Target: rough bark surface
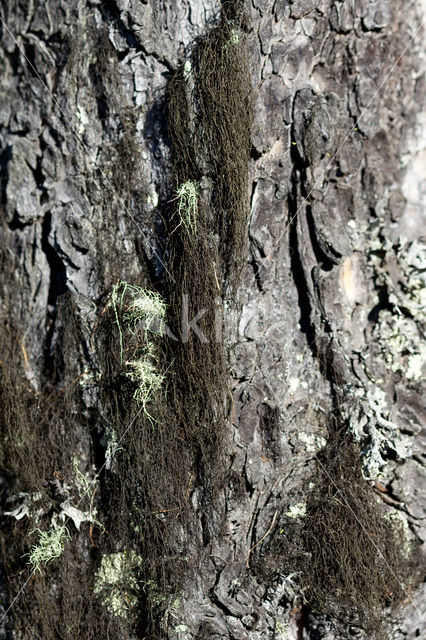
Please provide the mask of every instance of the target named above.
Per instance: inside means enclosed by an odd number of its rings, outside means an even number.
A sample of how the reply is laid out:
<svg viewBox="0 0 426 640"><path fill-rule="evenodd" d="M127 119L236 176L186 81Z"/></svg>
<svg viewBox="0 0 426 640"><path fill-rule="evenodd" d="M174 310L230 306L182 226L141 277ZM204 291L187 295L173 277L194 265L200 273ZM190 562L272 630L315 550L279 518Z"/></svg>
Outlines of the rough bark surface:
<svg viewBox="0 0 426 640"><path fill-rule="evenodd" d="M225 295L224 324L230 394L222 468L224 479L213 510L203 510L203 486L194 481L187 489L193 517L191 551L198 559L163 612L162 632L170 639L305 639L363 637L356 629L339 630L333 620L302 605L290 586L298 579L275 568L270 582L263 575L279 532L302 521L321 449L327 444L329 416L336 410L360 448L364 475L387 514L402 521L408 542L425 542L425 472L426 438L421 386L424 361L425 281L421 172L425 160L421 126L424 95L421 4L411 1L253 0L245 6L250 25L246 42L254 98L248 219L243 276L236 293ZM61 346L64 320L58 312L66 299L80 340L69 346L75 368L73 380L83 376L79 419L69 422L80 472L91 483L106 460L105 427L96 384L90 376L98 363L91 347L116 280L153 289L167 276L168 247L164 223L175 189L166 114L167 86L173 73L189 56L190 48L216 24L221 3L200 0L8 1L1 3L0 167L4 248L12 267L3 278L4 314L11 315L19 333L13 348L32 395L38 393L49 375L59 394L65 383L56 376L53 355ZM45 481L58 484L58 505L71 516L67 554L52 562L48 579L38 571L15 602L18 587L31 575L25 559L10 580L7 569L14 533L31 517L32 491L6 472L2 481L2 540L5 570L2 579L2 638L43 638L43 612L31 613L32 627L24 621L40 590L65 600L87 597L79 581L69 587L59 564L77 562L89 592L112 531L91 533L83 516L96 507L96 519L107 526L108 483L100 481L91 503L82 501L78 517L63 504L76 505L65 470ZM423 582L410 589L388 637L412 639L426 635ZM62 619L51 637L70 638L83 632ZM127 636L111 624L108 637L144 637L143 622ZM143 617L144 586L137 599L127 603ZM30 537L20 552L29 552L34 540ZM109 553L122 551L116 538Z"/></svg>

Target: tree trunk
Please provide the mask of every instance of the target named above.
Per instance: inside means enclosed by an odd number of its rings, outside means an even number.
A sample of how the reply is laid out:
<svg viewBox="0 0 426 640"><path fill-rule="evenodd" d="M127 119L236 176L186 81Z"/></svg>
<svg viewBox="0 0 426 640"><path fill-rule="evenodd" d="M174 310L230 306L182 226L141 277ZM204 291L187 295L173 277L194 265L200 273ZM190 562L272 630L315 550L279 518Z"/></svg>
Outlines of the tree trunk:
<svg viewBox="0 0 426 640"><path fill-rule="evenodd" d="M421 387L425 355L425 261L421 197L424 161L421 3L383 0L224 0L2 1L0 156L2 235L0 370L1 380L1 638L307 639L360 637L415 638L425 635L422 543L426 536L424 478L426 447Z"/></svg>

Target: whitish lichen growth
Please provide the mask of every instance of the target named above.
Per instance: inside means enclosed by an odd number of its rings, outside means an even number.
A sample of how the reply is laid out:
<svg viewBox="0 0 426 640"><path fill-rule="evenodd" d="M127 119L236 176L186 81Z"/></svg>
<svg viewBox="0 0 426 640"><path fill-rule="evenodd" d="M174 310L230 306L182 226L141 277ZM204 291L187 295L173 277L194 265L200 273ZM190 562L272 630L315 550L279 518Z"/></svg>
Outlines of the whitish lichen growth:
<svg viewBox="0 0 426 640"><path fill-rule="evenodd" d="M188 235L194 235L197 230L197 214L199 191L198 186L195 182L188 180L179 187L176 193L176 200L178 201L176 211L179 221L179 226L183 226Z"/></svg>
<svg viewBox="0 0 426 640"><path fill-rule="evenodd" d="M182 624L179 624L174 627L174 629L175 633L180 634L185 633L189 631L189 629L186 625Z"/></svg>
<svg viewBox="0 0 426 640"><path fill-rule="evenodd" d="M388 512L384 515L391 523L396 530L401 534L401 549L404 556L407 560L411 557L412 549L412 540L408 523L406 519L402 513L398 511L395 510Z"/></svg>
<svg viewBox="0 0 426 640"><path fill-rule="evenodd" d="M158 193L155 191L154 191L148 195L147 198L147 202L149 206L153 209L154 209L158 206L159 198Z"/></svg>
<svg viewBox="0 0 426 640"><path fill-rule="evenodd" d="M289 628L289 625L285 623L277 621L276 624L276 630L279 635L277 636L282 640L287 640Z"/></svg>
<svg viewBox="0 0 426 640"><path fill-rule="evenodd" d="M425 246L419 241L408 242L402 238L392 242L384 237L384 227L376 226L362 231L373 236L369 243L367 252L369 265L373 270L377 292L376 301L378 313L373 326L371 343L375 347L368 351L363 360L366 373L371 383L368 387L347 385L347 398L360 399L357 410L351 401L343 410L344 417L349 421L351 433L360 444L364 476L369 479L380 478L386 467L386 462L389 458L389 451L394 451L400 459L411 455L411 439L402 434L398 423L398 414L392 411L394 403L392 396L388 396L382 388L386 379L397 376L402 384L414 385L423 378L426 359L426 347L424 340L426 325L426 259ZM380 292L386 292L389 304L385 306L380 305Z"/></svg>
<svg viewBox="0 0 426 640"><path fill-rule="evenodd" d="M4 515L14 517L17 521L25 517L32 517L37 522L44 513L44 509L40 507L36 509L34 507L35 504L40 502L42 498L42 494L39 492L31 494L28 494L24 492L19 492L6 500L6 503L15 503L17 499L21 499L20 504L14 509L10 511L4 512Z"/></svg>
<svg viewBox="0 0 426 640"><path fill-rule="evenodd" d="M306 516L306 503L300 502L290 507L287 511L285 515L288 517L293 519L302 518Z"/></svg>
<svg viewBox="0 0 426 640"><path fill-rule="evenodd" d="M105 466L107 470L112 470L114 458L117 452L123 450L123 447L120 447L118 437L116 431L111 427L107 425L104 436L102 439L101 444L106 447L105 458Z"/></svg>
<svg viewBox="0 0 426 640"><path fill-rule="evenodd" d="M83 522L88 522L96 524L102 527L102 526L99 522L95 520L95 516L96 512L95 510L87 512L84 512L72 506L68 497L68 499L60 505L61 511L60 518L65 521L72 520L76 528L80 531L80 527Z"/></svg>
<svg viewBox="0 0 426 640"><path fill-rule="evenodd" d="M421 342L418 329L412 319L406 317L398 311L393 313L385 309L380 315L376 329L376 335L382 336L380 343L381 345L383 358L389 370L395 373L399 373L409 380L416 381L421 379L423 375L423 368L426 362L426 349L425 344Z"/></svg>
<svg viewBox="0 0 426 640"><path fill-rule="evenodd" d="M230 34L230 40L231 44L235 45L239 43L240 39L240 33L238 29L232 28Z"/></svg>
<svg viewBox="0 0 426 640"><path fill-rule="evenodd" d="M77 109L77 113L76 114L79 121L78 128L78 132L80 135L84 134L86 128L89 123L89 118L85 109L80 104Z"/></svg>
<svg viewBox="0 0 426 640"><path fill-rule="evenodd" d="M37 532L39 533L39 538L37 542L32 548L31 552L28 554L29 558L29 563L33 571L37 571L41 572L41 566L56 558L60 557L64 549L64 543L66 538L70 539L70 535L68 530L64 525L60 526L53 522L51 528L47 531L42 531L39 529L34 529L30 534Z"/></svg>
<svg viewBox="0 0 426 640"><path fill-rule="evenodd" d="M140 583L138 579L138 570L142 564L142 558L133 551L125 551L117 553L109 554L102 556L101 565L95 575L94 594L99 598L103 605L112 616L122 618L128 619L132 610L137 605L140 588Z"/></svg>
<svg viewBox="0 0 426 640"><path fill-rule="evenodd" d="M191 74L192 70L192 65L190 61L188 60L186 61L185 61L183 69L183 76L185 80L188 80Z"/></svg>
<svg viewBox="0 0 426 640"><path fill-rule="evenodd" d="M349 407L343 408L344 413L349 423L349 429L357 441L361 443L362 448L361 453L364 477L371 479L379 478L383 469L385 468L389 450L393 450L400 458L407 458L411 452L411 440L401 434L397 425L390 420L390 411L387 400L386 393L378 386L372 384L369 388L361 387L347 389L352 397L361 399L362 403L358 412Z"/></svg>
<svg viewBox="0 0 426 640"><path fill-rule="evenodd" d="M377 238L371 243L369 257L370 264L374 267L379 285L387 288L391 309L384 309L380 312L375 329L376 342L380 345L383 359L389 371L403 375L406 379L415 382L422 378L426 361L426 348L423 338L426 327L426 253L424 244L418 241L407 242L402 239L393 244L389 241Z"/></svg>
<svg viewBox="0 0 426 640"><path fill-rule="evenodd" d="M113 287L111 294L111 301L120 338L120 345L121 359L124 351L124 340L122 323L121 323L119 311L124 308L123 321L124 325L133 333L140 324L142 324L145 337L150 333L154 335L162 335L164 328L167 305L158 293L121 281Z"/></svg>
<svg viewBox="0 0 426 640"><path fill-rule="evenodd" d="M146 348L142 357L137 360L125 362L130 370L125 375L137 385L134 393L134 397L137 402L143 406L145 410L147 405L152 398L153 394L160 389L164 379L164 376L158 372L154 346L149 344Z"/></svg>
<svg viewBox="0 0 426 640"><path fill-rule="evenodd" d="M322 448L326 445L326 439L319 435L313 433L309 433L301 431L297 433L297 436L300 441L305 444L307 452L312 453L316 452Z"/></svg>

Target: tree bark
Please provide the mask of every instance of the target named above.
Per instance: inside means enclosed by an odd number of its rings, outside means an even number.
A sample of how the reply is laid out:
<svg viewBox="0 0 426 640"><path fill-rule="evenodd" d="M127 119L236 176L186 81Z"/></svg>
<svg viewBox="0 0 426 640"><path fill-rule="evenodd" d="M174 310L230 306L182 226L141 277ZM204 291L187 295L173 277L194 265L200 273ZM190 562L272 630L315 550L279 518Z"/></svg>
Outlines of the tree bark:
<svg viewBox="0 0 426 640"><path fill-rule="evenodd" d="M357 603L343 615L344 604L321 606L318 588L307 583L304 566L314 562L309 525L319 504L315 493L321 478L328 483L328 500L340 499L341 527L319 541L324 550L331 539L343 548L354 534L377 548L377 572L389 570L401 587L402 605L391 614L392 593L376 604L386 624L386 637L412 639L425 634L421 546L426 537L424 483L426 446L421 382L424 370L425 288L424 216L421 199L425 148L422 125L424 92L421 3L383 0L252 0L244 5L244 21L238 22L239 2L198 1L5 0L1 5L0 165L2 209L2 332L0 357L2 382L2 523L1 638L39 638L300 639L372 637ZM225 24L223 54L244 52L253 108L250 147L231 149L235 159L247 151L243 224L228 228L234 211L226 198L235 178L213 158L222 157L207 141L209 122L200 115L201 56L209 36ZM143 331L124 326L136 294L127 285L157 292L175 315L174 336L187 294L190 317L204 336L190 329L187 341L155 336L164 393L162 409L151 394L148 405L139 404L124 368ZM198 239L176 214L179 188L185 179L170 116L170 98L177 72L183 76L186 134L197 140L187 165L197 164ZM406 567L390 564L386 544L362 518L363 508L353 498L349 482L355 483L380 520L394 522ZM27 564L41 534L66 526L62 550L46 564ZM350 478L333 465L348 440L357 453ZM345 570L362 577L362 556L358 566L327 568L345 586ZM164 559L176 553L177 577ZM339 600L338 590L330 583L330 598ZM231 78L225 67L213 79Z"/></svg>

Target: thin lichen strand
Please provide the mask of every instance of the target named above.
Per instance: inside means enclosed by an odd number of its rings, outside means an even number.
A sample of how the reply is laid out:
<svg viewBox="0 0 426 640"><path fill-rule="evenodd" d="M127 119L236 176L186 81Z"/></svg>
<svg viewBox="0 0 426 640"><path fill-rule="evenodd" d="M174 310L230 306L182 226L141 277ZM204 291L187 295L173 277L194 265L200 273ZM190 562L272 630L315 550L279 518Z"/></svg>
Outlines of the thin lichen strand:
<svg viewBox="0 0 426 640"><path fill-rule="evenodd" d="M179 226L182 225L185 230L190 236L196 234L197 230L197 208L199 193L198 186L194 181L188 180L177 189L176 196L178 202L176 212L179 219Z"/></svg>

